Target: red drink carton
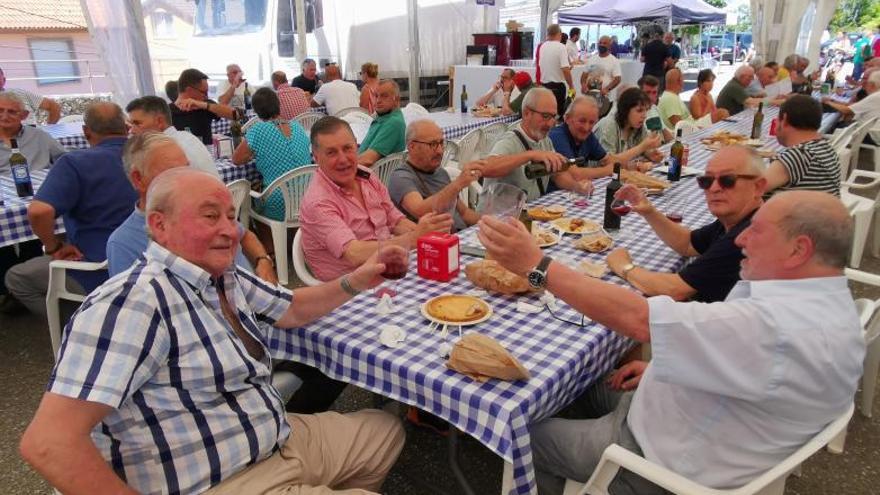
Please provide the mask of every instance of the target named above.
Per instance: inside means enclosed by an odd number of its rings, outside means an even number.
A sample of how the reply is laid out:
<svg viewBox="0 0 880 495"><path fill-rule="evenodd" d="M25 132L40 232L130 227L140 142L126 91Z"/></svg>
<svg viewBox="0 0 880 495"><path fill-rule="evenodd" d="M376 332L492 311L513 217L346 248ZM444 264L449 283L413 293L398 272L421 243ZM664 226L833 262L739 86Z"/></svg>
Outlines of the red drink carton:
<svg viewBox="0 0 880 495"><path fill-rule="evenodd" d="M458 275L460 267L459 256L459 237L454 234L434 232L424 235L417 240L417 251L418 275L426 279L447 282L454 278Z"/></svg>

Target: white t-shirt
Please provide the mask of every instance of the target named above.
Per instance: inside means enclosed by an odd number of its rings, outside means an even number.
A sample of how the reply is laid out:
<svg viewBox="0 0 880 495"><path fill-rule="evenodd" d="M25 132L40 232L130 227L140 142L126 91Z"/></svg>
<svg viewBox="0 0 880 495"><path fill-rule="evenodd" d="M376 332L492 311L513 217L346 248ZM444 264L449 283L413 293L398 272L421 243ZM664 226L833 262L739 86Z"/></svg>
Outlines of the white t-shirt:
<svg viewBox="0 0 880 495"><path fill-rule="evenodd" d="M339 79L322 84L313 98L316 103L326 106L328 115L334 115L340 110L351 107L358 107L360 104L360 93L355 84Z"/></svg>
<svg viewBox="0 0 880 495"><path fill-rule="evenodd" d="M646 459L704 485L718 489L728 489L744 485L798 449L851 405L862 372L865 345L856 309L845 276L789 280L738 281L724 302L710 304L695 302L677 303L666 295L648 298L652 357L633 398L626 420Z"/></svg>
<svg viewBox="0 0 880 495"><path fill-rule="evenodd" d="M177 130L174 126L170 126L163 131L163 133L174 139L184 152L191 166L220 178L215 162L202 140L189 132Z"/></svg>
<svg viewBox="0 0 880 495"><path fill-rule="evenodd" d="M556 82L566 83L565 78L561 69L570 67L567 50L563 44L557 41L545 41L540 48L540 59L539 63L541 72L541 83Z"/></svg>
<svg viewBox="0 0 880 495"><path fill-rule="evenodd" d="M587 65L601 70L601 77L603 88L612 82L613 78L622 76L620 61L614 56L610 54L605 57L602 57L597 55L590 58ZM617 91L617 87L609 93L608 96L611 100L616 100Z"/></svg>
<svg viewBox="0 0 880 495"><path fill-rule="evenodd" d="M579 60L579 49L576 43L568 39L565 46L569 57L569 61L572 62Z"/></svg>
<svg viewBox="0 0 880 495"><path fill-rule="evenodd" d="M503 89L499 89L494 93L493 97L488 100L487 105L491 104L498 108L502 108L503 106L504 93ZM520 93L519 89L515 85L508 100L511 102L513 101L518 97Z"/></svg>
<svg viewBox="0 0 880 495"><path fill-rule="evenodd" d="M228 104L230 106L234 108L245 109L244 94L245 88L248 83L243 81L235 90ZM226 92L231 85L227 79L223 79L218 85L217 93L218 97ZM253 92L253 88L249 89Z"/></svg>

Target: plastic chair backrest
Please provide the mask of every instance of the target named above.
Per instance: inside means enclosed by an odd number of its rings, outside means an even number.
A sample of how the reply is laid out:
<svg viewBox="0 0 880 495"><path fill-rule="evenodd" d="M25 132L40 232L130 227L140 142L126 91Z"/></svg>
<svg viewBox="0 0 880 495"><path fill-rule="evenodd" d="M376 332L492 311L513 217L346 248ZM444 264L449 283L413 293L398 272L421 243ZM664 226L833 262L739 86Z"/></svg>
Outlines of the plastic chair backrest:
<svg viewBox="0 0 880 495"><path fill-rule="evenodd" d="M359 106L354 107L347 107L340 110L336 112L335 117L342 118L350 114L359 114L357 113L363 114L372 118L372 117L367 110Z"/></svg>
<svg viewBox="0 0 880 495"><path fill-rule="evenodd" d="M304 283L309 286L316 286L321 284L322 282L315 278L307 264L302 246L302 230L300 227L295 233L292 245L292 257L294 268L298 278Z"/></svg>
<svg viewBox="0 0 880 495"><path fill-rule="evenodd" d="M325 116L324 114L316 112L305 112L295 117L293 120L301 125L306 132L308 133L313 125L319 120Z"/></svg>
<svg viewBox="0 0 880 495"><path fill-rule="evenodd" d="M478 148L482 134L482 128L477 128L464 135L458 142L458 152L456 158L460 165L462 165L478 158Z"/></svg>
<svg viewBox="0 0 880 495"><path fill-rule="evenodd" d="M424 107L417 103L411 102L406 105L402 110L403 114L411 118L415 118L427 116L429 115L429 111Z"/></svg>
<svg viewBox="0 0 880 495"><path fill-rule="evenodd" d="M66 270L94 271L107 270L108 264L107 260L99 263L93 262L84 262L55 260L50 263L49 270L49 281L46 298L47 317L53 354L57 360L62 338L62 328L59 300L67 300L77 302L83 302L86 296L68 291L66 284Z"/></svg>
<svg viewBox="0 0 880 495"><path fill-rule="evenodd" d="M401 152L397 153L394 153L379 160L371 167L373 173L377 175L380 181L388 188L389 185L391 173L397 168L403 164L406 158L406 152Z"/></svg>
<svg viewBox="0 0 880 495"><path fill-rule="evenodd" d="M859 316L864 332L866 344L869 345L880 335L880 299L874 300L864 298L860 298L855 301ZM852 268L846 267L844 273L848 280L874 286L875 287L880 287L880 275L875 274Z"/></svg>
<svg viewBox="0 0 880 495"><path fill-rule="evenodd" d="M850 160L847 166L847 172L856 169L858 165L859 153L861 145L867 135L877 122L877 118L872 118L858 124L856 129L854 129L850 143Z"/></svg>
<svg viewBox="0 0 880 495"><path fill-rule="evenodd" d="M444 152L441 162L441 167L452 166L454 163L456 168L460 168L460 164L455 160L459 152L459 147L457 142L453 141L447 141L445 145Z"/></svg>
<svg viewBox="0 0 880 495"><path fill-rule="evenodd" d="M227 187L232 195L236 218L240 218L242 207L249 196L251 188L251 183L246 179L239 179L227 184Z"/></svg>
<svg viewBox="0 0 880 495"><path fill-rule="evenodd" d="M285 210L285 216L284 220L287 222L298 222L300 206L304 195L318 167L313 164L298 167L284 174L268 185L260 195L260 199L264 200L276 191L281 191L284 200Z"/></svg>
<svg viewBox="0 0 880 495"><path fill-rule="evenodd" d="M478 153L480 157L484 157L488 155L498 138L507 131L507 124L501 122L497 122L488 125L481 128L481 140L478 148L479 152Z"/></svg>
<svg viewBox="0 0 880 495"><path fill-rule="evenodd" d="M60 118L57 123L61 124L64 123L75 123L84 122L84 116L77 114L71 114L73 115L68 115Z"/></svg>
<svg viewBox="0 0 880 495"><path fill-rule="evenodd" d="M259 117L254 117L250 119L243 125L242 126L241 130L243 134L247 132L249 128L253 126L253 125L261 120Z"/></svg>

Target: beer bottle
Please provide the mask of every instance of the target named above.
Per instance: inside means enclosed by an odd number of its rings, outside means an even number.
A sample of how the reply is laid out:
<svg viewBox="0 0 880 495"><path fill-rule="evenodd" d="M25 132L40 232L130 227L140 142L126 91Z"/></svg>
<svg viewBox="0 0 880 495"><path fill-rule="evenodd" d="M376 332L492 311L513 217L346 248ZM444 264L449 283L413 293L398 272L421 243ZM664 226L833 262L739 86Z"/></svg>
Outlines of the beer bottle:
<svg viewBox="0 0 880 495"><path fill-rule="evenodd" d="M621 163L615 163L613 169L613 173L612 180L607 184L606 191L604 216L603 227L607 230L618 230L620 226L621 217L612 211L611 206L615 199L615 195L622 186L620 178L621 168Z"/></svg>
<svg viewBox="0 0 880 495"><path fill-rule="evenodd" d="M684 161L684 144L681 142L683 130L679 128L676 134L676 139L670 150L669 163L667 171L667 179L670 181L679 181L681 176L681 168Z"/></svg>
<svg viewBox="0 0 880 495"><path fill-rule="evenodd" d="M751 139L759 139L761 136L762 127L764 115L763 114L763 102L760 101L758 109L754 115L751 133Z"/></svg>
<svg viewBox="0 0 880 495"><path fill-rule="evenodd" d="M16 188L17 196L22 197L33 196L33 189L29 167L27 160L18 148L18 144L16 139L11 139L11 148L10 165L12 174Z"/></svg>

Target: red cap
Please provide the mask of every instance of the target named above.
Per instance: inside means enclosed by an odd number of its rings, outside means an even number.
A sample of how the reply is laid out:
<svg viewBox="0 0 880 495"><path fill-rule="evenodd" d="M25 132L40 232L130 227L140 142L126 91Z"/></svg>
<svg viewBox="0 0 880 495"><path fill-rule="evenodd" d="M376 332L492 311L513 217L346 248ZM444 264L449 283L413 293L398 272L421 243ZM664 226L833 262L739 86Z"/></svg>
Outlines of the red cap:
<svg viewBox="0 0 880 495"><path fill-rule="evenodd" d="M516 86L521 90L530 84L531 84L532 80L529 72L521 71L516 73L513 79Z"/></svg>

